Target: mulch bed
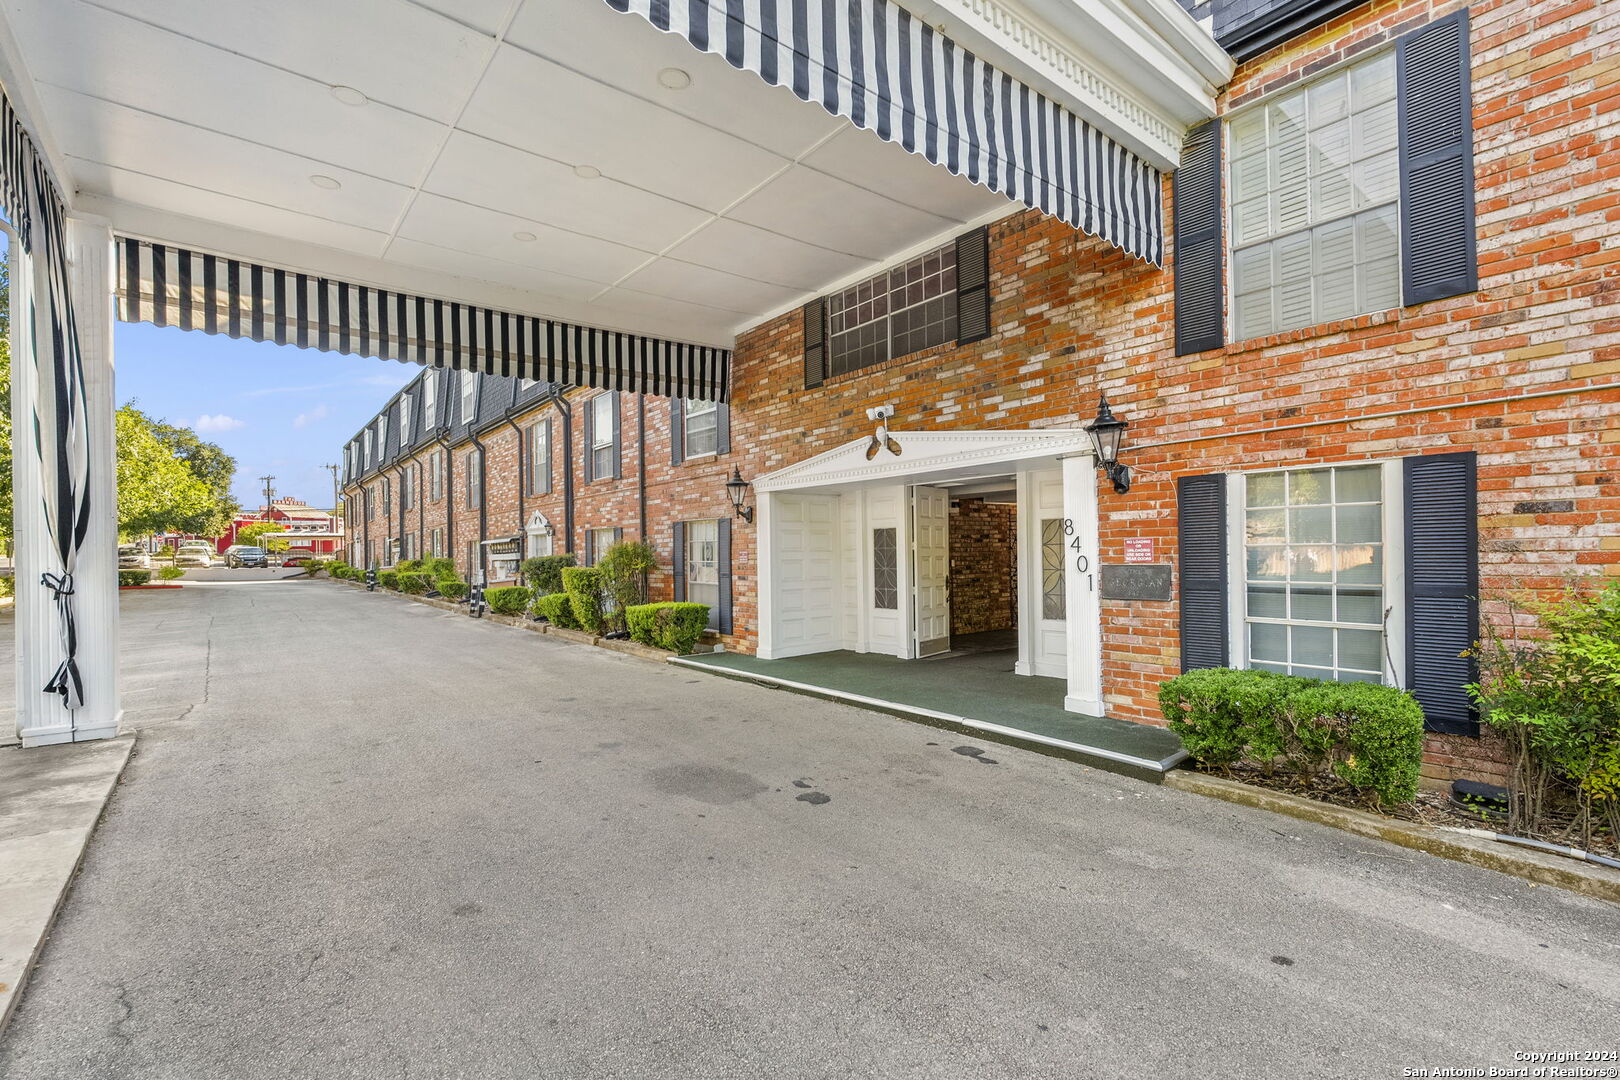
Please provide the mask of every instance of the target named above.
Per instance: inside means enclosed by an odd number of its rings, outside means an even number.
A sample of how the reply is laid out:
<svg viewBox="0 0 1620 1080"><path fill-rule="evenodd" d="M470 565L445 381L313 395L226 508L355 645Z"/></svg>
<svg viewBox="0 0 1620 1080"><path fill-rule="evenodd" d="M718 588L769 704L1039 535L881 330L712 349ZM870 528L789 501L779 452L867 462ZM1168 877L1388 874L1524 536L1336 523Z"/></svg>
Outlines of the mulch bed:
<svg viewBox="0 0 1620 1080"><path fill-rule="evenodd" d="M1275 791L1337 806L1373 813L1387 818L1438 827L1468 827L1508 833L1507 820L1486 817L1454 806L1446 792L1421 789L1412 803L1391 808L1381 808L1333 776L1299 774L1278 770L1269 775L1256 766L1241 763L1229 769L1193 766L1198 771ZM1601 834L1593 837L1586 850L1613 858L1620 857L1620 846L1614 837ZM1531 838L1578 848L1583 846L1579 839L1544 831Z"/></svg>

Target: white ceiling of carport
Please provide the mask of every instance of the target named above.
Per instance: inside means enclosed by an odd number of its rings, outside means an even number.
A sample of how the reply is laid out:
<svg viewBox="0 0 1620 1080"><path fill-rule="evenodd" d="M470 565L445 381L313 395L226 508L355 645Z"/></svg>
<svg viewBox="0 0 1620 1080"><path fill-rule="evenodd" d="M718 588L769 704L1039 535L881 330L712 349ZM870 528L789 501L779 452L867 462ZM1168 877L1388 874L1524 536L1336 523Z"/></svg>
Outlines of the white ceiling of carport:
<svg viewBox="0 0 1620 1080"><path fill-rule="evenodd" d="M740 70L594 0L5 0L6 22L36 90L50 140L70 170L78 204L133 232L255 258L296 255L301 268L405 288L440 282L439 294L608 326L726 344L735 331L843 279L1012 204ZM664 89L657 74L670 66L692 74L688 90ZM371 100L358 108L337 101L332 85L353 86ZM312 173L338 178L339 191L313 186ZM577 164L601 169L598 180L577 177Z"/></svg>

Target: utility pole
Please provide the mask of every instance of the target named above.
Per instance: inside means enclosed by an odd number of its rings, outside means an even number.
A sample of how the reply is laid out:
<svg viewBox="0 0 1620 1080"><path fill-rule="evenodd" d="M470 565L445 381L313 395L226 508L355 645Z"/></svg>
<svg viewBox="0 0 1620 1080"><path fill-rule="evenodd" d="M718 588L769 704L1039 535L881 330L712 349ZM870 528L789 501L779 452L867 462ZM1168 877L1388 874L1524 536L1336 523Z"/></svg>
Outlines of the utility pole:
<svg viewBox="0 0 1620 1080"><path fill-rule="evenodd" d="M273 513L273 499L274 493L273 482L275 478L272 474L258 478L264 484L263 491L265 502L265 519L269 521Z"/></svg>
<svg viewBox="0 0 1620 1080"><path fill-rule="evenodd" d="M322 466L332 474L333 491L332 532L340 532L339 525L341 509L341 503L339 483L339 466L335 464L326 464Z"/></svg>

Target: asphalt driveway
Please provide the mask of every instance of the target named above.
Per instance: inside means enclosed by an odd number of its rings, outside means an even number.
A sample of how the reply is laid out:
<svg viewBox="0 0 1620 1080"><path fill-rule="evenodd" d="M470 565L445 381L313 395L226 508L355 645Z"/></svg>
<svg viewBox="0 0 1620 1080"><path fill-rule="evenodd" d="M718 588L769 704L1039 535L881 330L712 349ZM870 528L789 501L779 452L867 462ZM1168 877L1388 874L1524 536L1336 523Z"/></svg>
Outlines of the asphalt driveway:
<svg viewBox="0 0 1620 1080"><path fill-rule="evenodd" d="M996 745L979 759L954 751L971 740L898 720L548 639L325 581L242 579L124 597L126 694L141 739L36 976L0 1046L0 1077L44 1078L717 1077L1401 1076L1404 1068L1512 1066L1516 1051L1620 1050L1620 909L1514 878Z"/></svg>

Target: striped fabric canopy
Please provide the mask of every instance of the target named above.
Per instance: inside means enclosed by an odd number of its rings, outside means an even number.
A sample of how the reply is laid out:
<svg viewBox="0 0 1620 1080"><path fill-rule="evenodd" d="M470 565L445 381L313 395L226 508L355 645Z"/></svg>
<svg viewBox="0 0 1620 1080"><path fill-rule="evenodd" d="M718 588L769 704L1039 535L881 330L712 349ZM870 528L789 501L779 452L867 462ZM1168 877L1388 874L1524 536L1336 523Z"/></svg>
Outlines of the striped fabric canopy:
<svg viewBox="0 0 1620 1080"><path fill-rule="evenodd" d="M826 109L957 174L1060 219L1145 261L1162 266L1164 251L1160 172L1059 104L980 59L903 8L886 0L605 0L615 10L639 14L661 30L683 36L694 45Z"/></svg>
<svg viewBox="0 0 1620 1080"><path fill-rule="evenodd" d="M703 400L726 400L729 386L730 350L595 328L382 289L126 237L118 237L118 318L362 356L583 386Z"/></svg>

